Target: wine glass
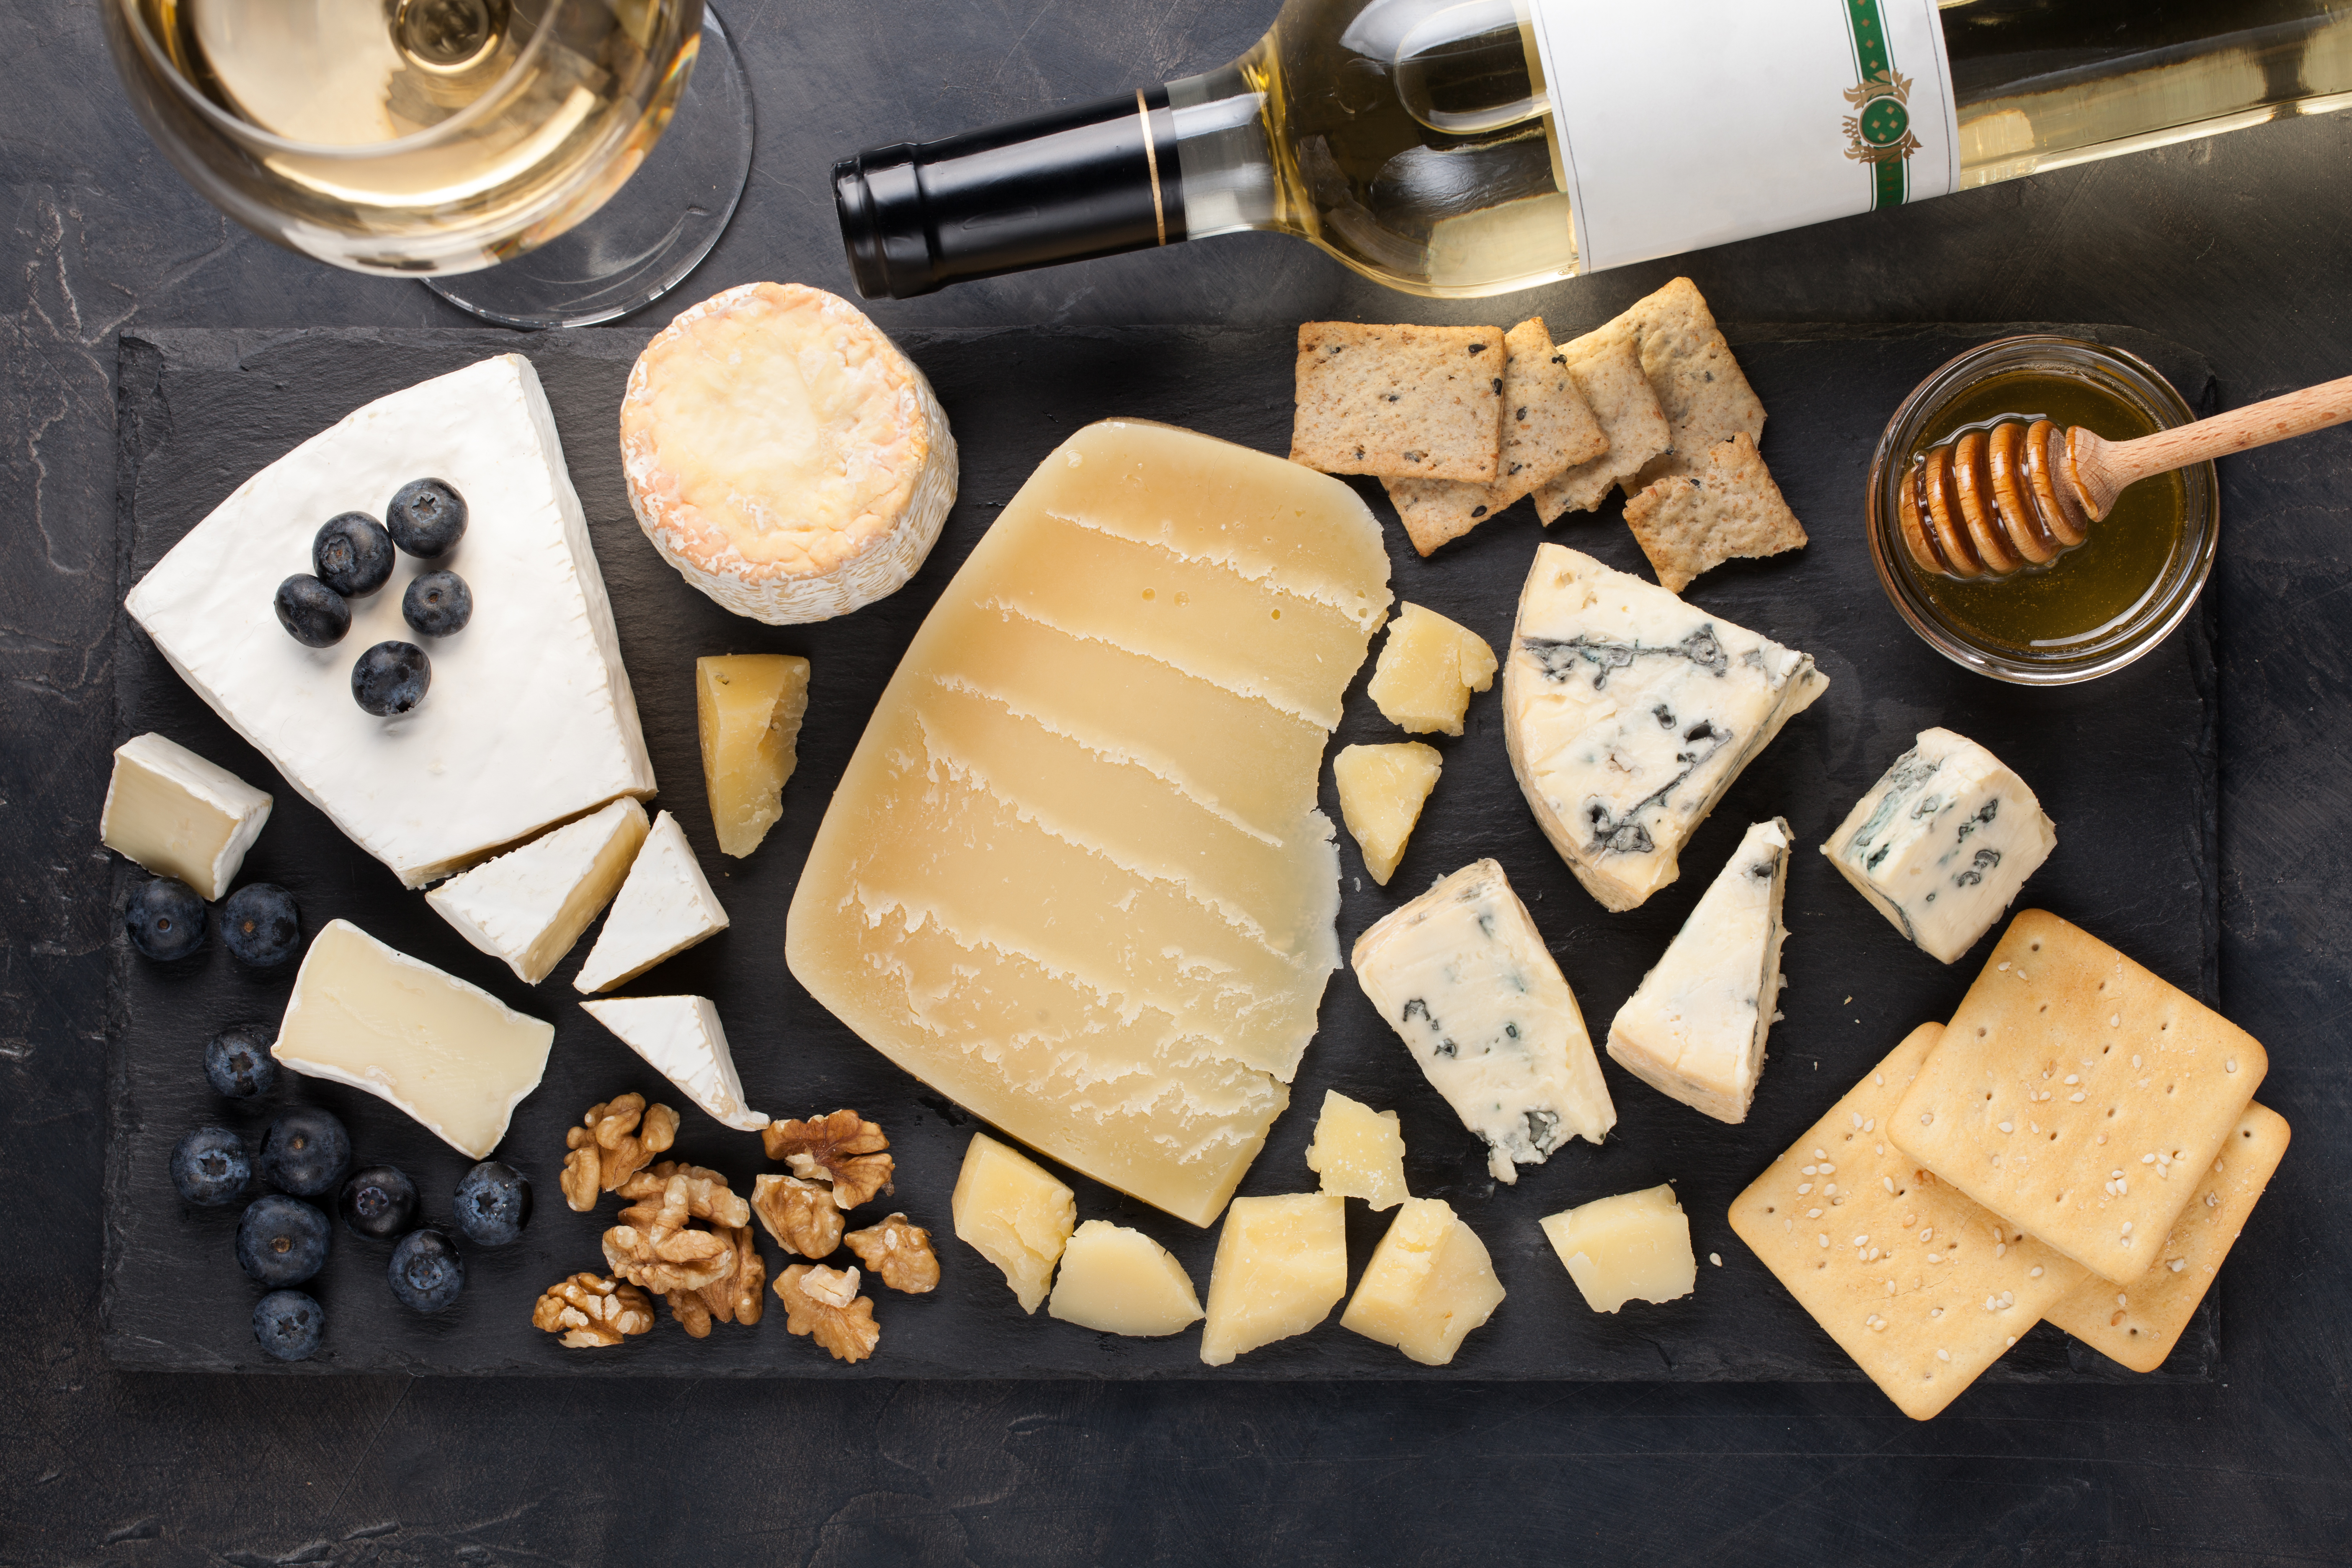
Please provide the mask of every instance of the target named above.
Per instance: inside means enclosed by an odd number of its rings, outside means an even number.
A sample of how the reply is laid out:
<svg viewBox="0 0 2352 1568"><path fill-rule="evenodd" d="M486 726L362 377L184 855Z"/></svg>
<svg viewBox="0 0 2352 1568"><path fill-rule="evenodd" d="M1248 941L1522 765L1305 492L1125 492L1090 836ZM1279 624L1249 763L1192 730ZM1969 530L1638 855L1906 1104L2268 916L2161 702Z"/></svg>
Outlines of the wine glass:
<svg viewBox="0 0 2352 1568"><path fill-rule="evenodd" d="M702 0L100 0L111 49L136 110L169 159L202 194L247 226L292 249L358 272L421 278L446 300L494 321L518 326L582 325L619 316L660 295L708 255L732 214L748 172L752 131L749 85L721 24Z"/></svg>

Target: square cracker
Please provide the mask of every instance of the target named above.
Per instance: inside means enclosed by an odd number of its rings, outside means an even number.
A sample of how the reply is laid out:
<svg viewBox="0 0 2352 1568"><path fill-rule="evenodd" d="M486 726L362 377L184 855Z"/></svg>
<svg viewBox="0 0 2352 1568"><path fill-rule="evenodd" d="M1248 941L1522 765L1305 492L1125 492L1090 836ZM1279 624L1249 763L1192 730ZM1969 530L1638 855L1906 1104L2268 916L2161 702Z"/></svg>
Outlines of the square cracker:
<svg viewBox="0 0 2352 1568"><path fill-rule="evenodd" d="M1625 486L1629 497L1664 477L1678 474L1702 478L1711 449L1742 433L1752 442L1759 439L1766 416L1697 288L1686 278L1679 278L1632 306L1616 320L1635 335L1643 371L1656 393L1673 434L1670 448L1645 465Z"/></svg>
<svg viewBox="0 0 2352 1568"><path fill-rule="evenodd" d="M1806 532L1787 505L1749 437L1743 432L1711 449L1704 476L1674 475L1659 479L1628 501L1624 518L1664 586L1678 595L1696 576L1731 558L1767 556L1806 545Z"/></svg>
<svg viewBox="0 0 2352 1568"><path fill-rule="evenodd" d="M1621 330L1604 328L1584 335L1559 350L1594 413L1608 444L1601 455L1566 469L1534 490L1538 517L1549 526L1568 510L1594 510L1615 485L1667 449L1672 433L1656 394L1643 372L1632 335Z"/></svg>
<svg viewBox="0 0 2352 1568"><path fill-rule="evenodd" d="M1905 1093L1938 1043L1944 1026L1930 1024L1915 1030L1733 1203L1731 1226L1831 1336L1906 1415L1922 1421L1936 1415L2022 1336L2047 1309L2089 1277L2086 1271L2009 1226L1924 1171L1892 1142L1885 1130Z"/></svg>
<svg viewBox="0 0 2352 1568"><path fill-rule="evenodd" d="M2291 1132L2284 1118L2258 1103L2251 1104L2215 1160L2195 1182L2195 1196L2164 1238L2155 1267L2126 1289L2093 1276L2045 1313L2051 1323L2125 1365L2143 1373L2156 1370L2172 1351L2285 1152Z"/></svg>
<svg viewBox="0 0 2352 1568"><path fill-rule="evenodd" d="M1894 1128L1901 1145L1945 1181L2105 1278L2125 1285L2145 1273L2266 1074L2267 1054L2252 1037L2098 940L2044 910L2026 910L2012 921L1948 1025L1945 1042L1906 1097Z"/></svg>
<svg viewBox="0 0 2352 1568"><path fill-rule="evenodd" d="M1540 317L1523 321L1505 336L1508 354L1504 373L1502 433L1496 479L1489 486L1439 479L1384 479L1382 482L1417 552L1424 557L1439 545L1463 534L1570 467L1595 458L1610 446L1597 416L1569 366L1565 353L1555 347Z"/></svg>
<svg viewBox="0 0 2352 1568"><path fill-rule="evenodd" d="M1504 335L1494 328L1307 322L1298 329L1292 460L1333 474L1362 474L1491 482L1497 474L1505 356Z"/></svg>

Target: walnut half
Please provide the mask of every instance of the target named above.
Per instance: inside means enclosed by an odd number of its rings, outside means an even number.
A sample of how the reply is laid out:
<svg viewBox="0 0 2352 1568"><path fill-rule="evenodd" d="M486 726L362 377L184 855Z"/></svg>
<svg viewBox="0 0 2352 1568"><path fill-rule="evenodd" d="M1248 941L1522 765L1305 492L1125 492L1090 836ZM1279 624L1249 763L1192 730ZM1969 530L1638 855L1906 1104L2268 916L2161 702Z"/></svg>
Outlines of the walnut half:
<svg viewBox="0 0 2352 1568"><path fill-rule="evenodd" d="M842 1242L845 1224L829 1186L791 1176L764 1173L755 1177L751 1206L771 1236L784 1248L810 1259L821 1259L833 1254Z"/></svg>
<svg viewBox="0 0 2352 1568"><path fill-rule="evenodd" d="M869 1299L855 1294L858 1275L856 1269L841 1271L804 1263L788 1266L774 1282L774 1290L786 1308L786 1329L793 1335L811 1335L837 1360L852 1363L870 1357L878 1342L879 1332Z"/></svg>
<svg viewBox="0 0 2352 1568"><path fill-rule="evenodd" d="M835 1203L845 1211L890 1190L895 1161L887 1152L888 1142L877 1124L862 1120L854 1110L840 1110L822 1118L772 1122L761 1134L769 1158L784 1162L795 1176L804 1179L830 1178Z"/></svg>
<svg viewBox="0 0 2352 1568"><path fill-rule="evenodd" d="M648 1290L665 1295L700 1290L740 1270L737 1237L749 1246L749 1205L728 1190L724 1175L703 1168L667 1162L634 1175L624 1186L623 1195L639 1200L618 1214L619 1224L604 1233L605 1258L614 1273ZM697 1220L709 1223L713 1229L694 1228Z"/></svg>
<svg viewBox="0 0 2352 1568"><path fill-rule="evenodd" d="M577 1213L593 1211L600 1193L615 1191L672 1143L680 1121L677 1110L663 1104L648 1107L642 1094L629 1093L590 1108L580 1125L567 1131L567 1155L560 1184L568 1206Z"/></svg>
<svg viewBox="0 0 2352 1568"><path fill-rule="evenodd" d="M532 1318L534 1328L561 1334L564 1348L600 1348L620 1344L625 1337L648 1332L655 1321L650 1301L635 1286L583 1271L550 1288L535 1303Z"/></svg>
<svg viewBox="0 0 2352 1568"><path fill-rule="evenodd" d="M870 1272L877 1274L887 1287L907 1293L926 1293L937 1286L940 1278L940 1265L928 1229L912 1224L905 1214L893 1212L878 1224L848 1234L844 1240Z"/></svg>

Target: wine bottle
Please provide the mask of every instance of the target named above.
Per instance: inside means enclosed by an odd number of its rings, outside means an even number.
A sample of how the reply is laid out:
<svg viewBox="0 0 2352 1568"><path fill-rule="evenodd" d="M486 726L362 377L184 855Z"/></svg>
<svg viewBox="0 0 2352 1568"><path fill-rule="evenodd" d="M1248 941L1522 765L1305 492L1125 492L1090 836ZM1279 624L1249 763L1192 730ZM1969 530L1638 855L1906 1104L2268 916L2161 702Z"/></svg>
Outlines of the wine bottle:
<svg viewBox="0 0 2352 1568"><path fill-rule="evenodd" d="M1270 32L1235 62L1208 73L947 140L873 149L835 165L836 206L857 288L866 298L908 298L955 281L1253 228L1297 235L1386 286L1437 297L1494 294L2352 101L2352 15L2334 0L1287 0Z"/></svg>

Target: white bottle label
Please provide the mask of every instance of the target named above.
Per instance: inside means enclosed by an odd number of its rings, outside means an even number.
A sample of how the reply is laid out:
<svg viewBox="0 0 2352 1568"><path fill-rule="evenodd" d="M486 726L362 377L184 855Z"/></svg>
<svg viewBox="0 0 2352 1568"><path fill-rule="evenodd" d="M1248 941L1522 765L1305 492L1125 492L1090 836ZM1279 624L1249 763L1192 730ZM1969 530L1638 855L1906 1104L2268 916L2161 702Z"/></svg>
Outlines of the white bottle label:
<svg viewBox="0 0 2352 1568"><path fill-rule="evenodd" d="M1582 272L1622 266L1951 192L1958 182L1957 113L1935 0L1529 0L1533 28Z"/></svg>

